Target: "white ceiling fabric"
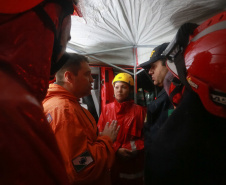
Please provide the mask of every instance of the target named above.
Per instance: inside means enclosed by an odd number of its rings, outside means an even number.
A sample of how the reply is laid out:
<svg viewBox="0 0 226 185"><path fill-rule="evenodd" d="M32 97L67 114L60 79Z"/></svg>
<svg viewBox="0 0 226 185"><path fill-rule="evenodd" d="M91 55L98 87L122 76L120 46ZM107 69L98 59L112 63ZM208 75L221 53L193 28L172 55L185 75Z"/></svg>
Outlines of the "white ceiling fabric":
<svg viewBox="0 0 226 185"><path fill-rule="evenodd" d="M71 40L68 45L67 50L69 52L83 53L81 54L99 52L105 50L110 50L115 48L130 47L129 49L125 49L100 53L93 55L91 55L103 61L113 64L117 64L134 66L134 61L136 58L133 52L133 47L137 47L137 60L138 64L142 63L148 60L151 52L154 47L165 42L170 42L174 36L179 26L186 22L200 23L221 11L226 9L226 0L80 0L79 4L83 17L72 16Z"/></svg>

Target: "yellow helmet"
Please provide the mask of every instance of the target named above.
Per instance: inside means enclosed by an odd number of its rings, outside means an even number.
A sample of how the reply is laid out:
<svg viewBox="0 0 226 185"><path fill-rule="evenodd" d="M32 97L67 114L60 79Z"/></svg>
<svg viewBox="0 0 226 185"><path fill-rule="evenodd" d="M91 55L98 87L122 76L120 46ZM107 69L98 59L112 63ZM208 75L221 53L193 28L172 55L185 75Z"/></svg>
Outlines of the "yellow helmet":
<svg viewBox="0 0 226 185"><path fill-rule="evenodd" d="M112 83L113 86L115 82L119 81L127 83L132 86L134 86L134 82L132 76L130 74L126 73L120 73L116 75Z"/></svg>

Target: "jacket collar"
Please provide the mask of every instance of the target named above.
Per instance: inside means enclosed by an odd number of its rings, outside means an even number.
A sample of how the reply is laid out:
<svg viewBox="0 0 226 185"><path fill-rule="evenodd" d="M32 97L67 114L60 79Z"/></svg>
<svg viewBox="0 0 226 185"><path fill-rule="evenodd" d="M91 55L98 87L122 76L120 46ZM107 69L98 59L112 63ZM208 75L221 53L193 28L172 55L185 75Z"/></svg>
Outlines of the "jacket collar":
<svg viewBox="0 0 226 185"><path fill-rule="evenodd" d="M56 96L68 99L74 102L78 102L79 99L72 94L63 87L59 85L54 83L55 84L50 84L49 87L45 100L42 102L44 102L50 98L53 98L51 97Z"/></svg>
<svg viewBox="0 0 226 185"><path fill-rule="evenodd" d="M128 110L134 103L134 100L130 100L120 103L115 99L114 101L116 113L123 113L123 112Z"/></svg>

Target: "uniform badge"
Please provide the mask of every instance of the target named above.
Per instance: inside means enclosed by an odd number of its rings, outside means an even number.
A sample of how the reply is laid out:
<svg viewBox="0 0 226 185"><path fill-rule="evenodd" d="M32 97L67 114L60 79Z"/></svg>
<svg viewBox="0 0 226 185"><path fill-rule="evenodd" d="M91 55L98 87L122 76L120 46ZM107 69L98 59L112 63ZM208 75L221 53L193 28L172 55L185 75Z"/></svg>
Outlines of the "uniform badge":
<svg viewBox="0 0 226 185"><path fill-rule="evenodd" d="M78 172L79 172L86 168L86 167L94 161L90 153L88 152L90 151L86 151L80 155L72 160L72 163L77 173Z"/></svg>
<svg viewBox="0 0 226 185"><path fill-rule="evenodd" d="M52 118L50 113L49 112L46 116L48 124L49 123L53 122L52 121Z"/></svg>

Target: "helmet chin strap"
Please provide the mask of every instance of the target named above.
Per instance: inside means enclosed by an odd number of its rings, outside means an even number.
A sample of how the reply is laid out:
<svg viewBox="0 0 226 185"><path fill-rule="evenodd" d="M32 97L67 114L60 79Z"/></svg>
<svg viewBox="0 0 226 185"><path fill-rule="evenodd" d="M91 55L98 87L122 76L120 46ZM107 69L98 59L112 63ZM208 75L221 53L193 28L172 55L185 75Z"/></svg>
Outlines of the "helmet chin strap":
<svg viewBox="0 0 226 185"><path fill-rule="evenodd" d="M186 77L187 71L186 73L186 68L184 58L183 52L182 52L180 53L179 53L177 57L176 57L174 61L178 74L180 80L188 90L191 90L191 87L187 81Z"/></svg>
<svg viewBox="0 0 226 185"><path fill-rule="evenodd" d="M189 84L186 79L187 70L186 69L184 58L184 52L189 42L189 37L199 25L192 23L186 23L182 25L178 31L175 37L168 46L163 53L167 58L173 62L174 62L178 75L178 76L180 80L185 86L188 90L191 90L191 86Z"/></svg>
<svg viewBox="0 0 226 185"><path fill-rule="evenodd" d="M57 71L60 70L61 67L67 62L70 57L68 53L65 52L61 58L54 64L54 68L53 69L51 65L51 71L52 73L50 75L50 80L54 79L54 76Z"/></svg>

